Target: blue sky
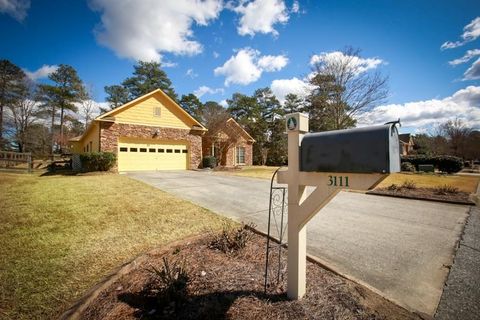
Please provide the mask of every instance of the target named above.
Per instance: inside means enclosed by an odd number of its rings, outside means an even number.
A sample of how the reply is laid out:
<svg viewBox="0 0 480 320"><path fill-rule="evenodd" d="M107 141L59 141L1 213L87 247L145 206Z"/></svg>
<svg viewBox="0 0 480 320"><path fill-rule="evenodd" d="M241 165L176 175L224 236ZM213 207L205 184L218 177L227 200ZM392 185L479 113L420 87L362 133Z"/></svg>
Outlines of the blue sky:
<svg viewBox="0 0 480 320"><path fill-rule="evenodd" d="M69 64L76 68L84 81L92 86L95 101L104 102L103 86L119 83L131 74L136 59L161 61L179 94L194 92L204 101L211 100L220 101L230 98L235 91L250 94L257 88L271 86L279 96L298 87L311 70L309 62L312 56L324 57L347 46L359 47L370 71L377 70L389 76L390 96L386 104L363 115L359 121L365 125L401 117L409 129L420 131L438 122L458 116L471 126L480 128L480 18L480 1L306 1L256 0L252 1L188 0L163 1L147 0L93 0L89 1L7 0L0 2L0 28L2 35L0 46L0 58L8 59L28 71L39 81L45 81L45 76L59 64ZM452 62L468 54L467 61Z"/></svg>

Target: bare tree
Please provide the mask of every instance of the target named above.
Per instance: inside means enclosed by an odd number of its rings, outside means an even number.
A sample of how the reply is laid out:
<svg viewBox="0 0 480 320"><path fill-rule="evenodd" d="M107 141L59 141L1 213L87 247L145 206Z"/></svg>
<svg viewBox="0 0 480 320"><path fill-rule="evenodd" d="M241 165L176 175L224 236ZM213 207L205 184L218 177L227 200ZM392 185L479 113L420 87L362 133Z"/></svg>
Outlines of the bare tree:
<svg viewBox="0 0 480 320"><path fill-rule="evenodd" d="M441 129L443 133L443 135L447 140L454 156L465 157L469 137L472 131L472 129L466 126L461 119L456 118L455 120L450 120L441 125Z"/></svg>
<svg viewBox="0 0 480 320"><path fill-rule="evenodd" d="M360 113L368 110L384 102L388 95L388 77L382 76L380 72L371 72L360 55L360 50L348 47L339 54L330 56L329 58L318 59L313 66L313 76L310 81L313 90L309 98L310 104L310 110L306 109L321 118L325 118L326 123L319 124L319 126L324 126L323 130L342 129L354 126L356 122L354 118Z"/></svg>

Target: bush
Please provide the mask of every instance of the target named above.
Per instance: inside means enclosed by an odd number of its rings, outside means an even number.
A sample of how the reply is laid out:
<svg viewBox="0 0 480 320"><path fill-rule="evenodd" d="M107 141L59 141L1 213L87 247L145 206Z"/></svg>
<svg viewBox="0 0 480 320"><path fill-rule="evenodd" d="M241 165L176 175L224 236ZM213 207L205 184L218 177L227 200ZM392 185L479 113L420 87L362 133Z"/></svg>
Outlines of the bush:
<svg viewBox="0 0 480 320"><path fill-rule="evenodd" d="M392 184L386 188L391 191L396 191L400 189L398 185L394 184Z"/></svg>
<svg viewBox="0 0 480 320"><path fill-rule="evenodd" d="M203 168L212 168L212 169L216 167L217 165L217 159L213 156L208 156L203 158L203 163L202 161Z"/></svg>
<svg viewBox="0 0 480 320"><path fill-rule="evenodd" d="M114 165L116 161L116 154L109 152L94 152L88 153L80 154L80 159L82 166L83 171L107 171L111 169Z"/></svg>
<svg viewBox="0 0 480 320"><path fill-rule="evenodd" d="M245 225L235 228L228 224L225 224L221 232L214 234L210 243L209 248L216 249L228 254L236 252L246 247L246 244L251 240L253 233L247 228L255 226L253 224Z"/></svg>
<svg viewBox="0 0 480 320"><path fill-rule="evenodd" d="M407 181L404 181L401 187L402 188L404 188L412 190L417 188L416 183L414 181L410 180L405 180Z"/></svg>
<svg viewBox="0 0 480 320"><path fill-rule="evenodd" d="M436 187L434 188L434 192L437 194L442 195L451 194L455 194L459 193L459 189L453 186L444 184L446 185Z"/></svg>
<svg viewBox="0 0 480 320"><path fill-rule="evenodd" d="M402 163L409 162L415 166L426 164L434 165L439 171L450 173L454 173L460 171L463 167L463 160L458 157L444 155L440 156L413 155L411 156L402 156L401 159Z"/></svg>
<svg viewBox="0 0 480 320"><path fill-rule="evenodd" d="M176 302L180 301L186 297L186 293L187 285L190 280L186 266L185 268L186 263L184 259L182 262L178 261L171 262L165 257L163 257L163 264L162 269L158 269L152 266L149 271L152 273L155 282L160 286L157 297L161 305L167 304L171 302Z"/></svg>
<svg viewBox="0 0 480 320"><path fill-rule="evenodd" d="M411 163L407 161L401 163L401 171L412 172L416 171L415 170L415 166Z"/></svg>

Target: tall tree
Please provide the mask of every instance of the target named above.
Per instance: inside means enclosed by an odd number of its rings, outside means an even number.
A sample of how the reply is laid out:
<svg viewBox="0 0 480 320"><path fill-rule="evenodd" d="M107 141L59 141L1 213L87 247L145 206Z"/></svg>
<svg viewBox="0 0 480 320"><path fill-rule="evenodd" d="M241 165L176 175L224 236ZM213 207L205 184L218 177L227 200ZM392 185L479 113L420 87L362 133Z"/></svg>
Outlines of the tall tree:
<svg viewBox="0 0 480 320"><path fill-rule="evenodd" d="M182 95L182 96L179 102L180 106L192 116L200 121L204 105L202 103L197 96L191 93L187 95Z"/></svg>
<svg viewBox="0 0 480 320"><path fill-rule="evenodd" d="M19 152L31 151L33 140L37 137L34 137L31 130L33 126L38 119L38 103L35 99L35 84L25 78L23 80L27 82L19 93L19 98L13 103L8 105L12 125L14 133L13 138L16 146Z"/></svg>
<svg viewBox="0 0 480 320"><path fill-rule="evenodd" d="M20 99L20 97L25 88L25 84L24 80L26 76L24 72L19 67L12 63L8 60L0 60L0 150L4 145L4 110L6 106L11 106Z"/></svg>
<svg viewBox="0 0 480 320"><path fill-rule="evenodd" d="M289 113L293 113L298 112L303 108L304 103L303 99L298 96L298 95L291 93L290 93L285 96L284 107L284 109L287 114Z"/></svg>
<svg viewBox="0 0 480 320"><path fill-rule="evenodd" d="M85 88L75 69L68 65L61 64L56 71L51 74L49 78L54 84L46 84L40 85L41 98L51 117L52 143L52 155L54 151L55 139L54 129L55 127L55 120L58 110L60 113L60 131L59 138L60 152L65 144L64 125L65 115L66 111L77 112L78 110L76 103L80 103L85 95Z"/></svg>
<svg viewBox="0 0 480 320"><path fill-rule="evenodd" d="M309 97L310 109L317 121L315 125L325 130L340 129L348 128L355 125L355 116L362 112L366 111L384 102L388 94L388 78L381 75L381 72L372 72L363 64L359 49L347 48L339 54L328 58L320 59L315 63L312 70L315 75L311 79L310 83L314 89ZM322 121L322 117L325 123L317 123Z"/></svg>
<svg viewBox="0 0 480 320"><path fill-rule="evenodd" d="M163 91L175 101L177 101L177 96L170 80L165 72L161 68L160 64L156 62L151 62L139 61L134 67L134 71L133 76L126 79L121 84L129 91L129 99L131 100L135 99L156 89L160 89Z"/></svg>
<svg viewBox="0 0 480 320"><path fill-rule="evenodd" d="M454 156L465 157L465 155L470 134L471 134L472 130L471 128L467 127L461 119L457 118L453 120L449 120L441 125L441 132L443 132L443 136L447 139L449 146Z"/></svg>
<svg viewBox="0 0 480 320"><path fill-rule="evenodd" d="M109 104L110 109L113 109L118 107L128 102L129 100L129 92L127 88L121 85L112 85L110 86L105 86L104 89L107 94L107 96L106 100ZM109 111L107 110L102 108L101 111L104 112Z"/></svg>

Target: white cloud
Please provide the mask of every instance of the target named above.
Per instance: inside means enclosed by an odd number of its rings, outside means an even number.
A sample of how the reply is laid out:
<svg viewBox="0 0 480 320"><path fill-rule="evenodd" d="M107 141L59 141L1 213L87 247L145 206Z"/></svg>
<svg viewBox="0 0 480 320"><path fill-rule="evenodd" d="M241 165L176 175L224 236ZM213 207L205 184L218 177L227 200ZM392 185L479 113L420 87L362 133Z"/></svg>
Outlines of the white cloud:
<svg viewBox="0 0 480 320"><path fill-rule="evenodd" d="M359 126L363 126L376 124L380 124L400 118L403 126L408 127L416 127L420 129L452 119L458 118L465 122L465 124L473 128L480 128L480 86L469 86L456 92L452 96L441 99L434 99L423 101L419 101L402 104L392 104L377 107L370 111L359 115L358 120Z"/></svg>
<svg viewBox="0 0 480 320"><path fill-rule="evenodd" d="M216 60L220 55L218 52L214 51L213 52L213 56Z"/></svg>
<svg viewBox="0 0 480 320"><path fill-rule="evenodd" d="M476 80L480 79L480 58L479 58L465 71L463 80Z"/></svg>
<svg viewBox="0 0 480 320"><path fill-rule="evenodd" d="M48 77L51 73L55 72L58 68L58 66L56 65L44 65L38 69L37 70L32 72L25 69L25 73L27 77L34 81L44 78Z"/></svg>
<svg viewBox="0 0 480 320"><path fill-rule="evenodd" d="M461 36L462 40L460 41L448 41L442 44L441 46L441 50L450 49L462 46L469 42L476 40L480 35L480 17L478 17L473 20L467 25L463 28L464 32Z"/></svg>
<svg viewBox="0 0 480 320"><path fill-rule="evenodd" d="M162 61L161 66L161 67L166 68L172 68L178 66L178 63L169 61Z"/></svg>
<svg viewBox="0 0 480 320"><path fill-rule="evenodd" d="M227 100L225 99L221 100L219 103L222 107L227 108L228 106Z"/></svg>
<svg viewBox="0 0 480 320"><path fill-rule="evenodd" d="M112 49L118 56L147 61L161 61L163 51L183 55L192 55L200 53L203 49L201 44L193 39L193 32L191 28L194 22L199 25L206 26L211 21L217 18L222 8L222 0L207 0L203 1L193 0L165 0L161 1L153 0L136 1L126 0L91 0L92 9L102 12L101 22L96 31L96 37L98 42Z"/></svg>
<svg viewBox="0 0 480 320"><path fill-rule="evenodd" d="M11 16L18 21L22 21L26 18L27 14L27 11L30 7L30 0L0 0L0 11L1 13L5 13Z"/></svg>
<svg viewBox="0 0 480 320"><path fill-rule="evenodd" d="M288 59L286 56L282 55L275 56L269 55L265 56L262 56L258 61L258 66L263 70L269 72L277 71L280 70L285 67L288 63Z"/></svg>
<svg viewBox="0 0 480 320"><path fill-rule="evenodd" d="M214 74L217 76L221 75L225 76L225 87L232 83L243 85L247 85L258 80L261 76L263 72L271 72L281 70L288 62L288 58L282 55L276 56L261 56L259 51L247 47L240 50L220 67L214 68Z"/></svg>
<svg viewBox="0 0 480 320"><path fill-rule="evenodd" d="M332 63L334 64L339 62L342 64L348 65L350 67L358 74L365 72L371 69L374 69L386 62L378 58L363 58L356 56L345 55L343 52L337 51L332 52L322 52L321 54L312 56L310 62L312 66L319 64L325 63L327 64Z"/></svg>
<svg viewBox="0 0 480 320"><path fill-rule="evenodd" d="M257 33L261 33L266 34L270 33L277 37L279 32L272 27L278 23L284 24L288 21L289 17L287 8L283 0L255 0L253 1L241 1L237 7L233 8L233 10L241 15L239 26L237 28L238 33L243 36L248 35L253 36Z"/></svg>
<svg viewBox="0 0 480 320"><path fill-rule="evenodd" d="M224 89L222 88L211 88L207 86L201 86L196 90L194 91L194 95L195 95L199 98L206 94L211 94L211 95L219 93L223 94L224 93Z"/></svg>
<svg viewBox="0 0 480 320"><path fill-rule="evenodd" d="M471 50L467 50L467 51L463 57L455 59L456 60L449 61L449 64L454 66L465 63L469 61L473 58L480 55L480 49L475 49Z"/></svg>
<svg viewBox="0 0 480 320"><path fill-rule="evenodd" d="M191 79L195 79L194 78L198 77L198 74L194 72L194 70L190 68L190 69L187 70L185 75L191 78Z"/></svg>
<svg viewBox="0 0 480 320"><path fill-rule="evenodd" d="M296 0L293 3L291 10L292 13L299 13L300 11L300 6L298 1Z"/></svg>
<svg viewBox="0 0 480 320"><path fill-rule="evenodd" d="M303 98L307 96L311 90L310 85L306 82L295 77L290 79L280 79L272 81L270 87L272 91L279 101L283 104L286 95L291 93Z"/></svg>

